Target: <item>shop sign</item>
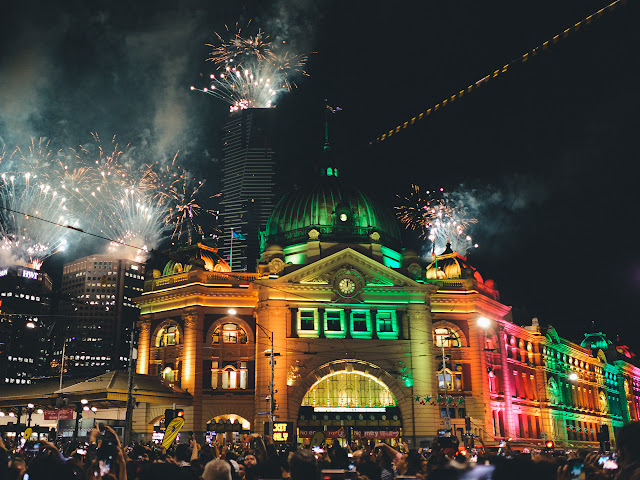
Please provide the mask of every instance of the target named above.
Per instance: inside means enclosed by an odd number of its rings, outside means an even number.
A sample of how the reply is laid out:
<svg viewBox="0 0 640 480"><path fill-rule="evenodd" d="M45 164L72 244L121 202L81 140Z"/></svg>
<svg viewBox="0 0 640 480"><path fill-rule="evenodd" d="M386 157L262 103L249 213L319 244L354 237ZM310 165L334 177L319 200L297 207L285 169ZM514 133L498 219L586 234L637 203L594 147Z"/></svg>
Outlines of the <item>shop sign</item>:
<svg viewBox="0 0 640 480"><path fill-rule="evenodd" d="M64 408L62 409L47 409L43 411L44 420L71 420L75 417L73 415L75 410L72 408Z"/></svg>
<svg viewBox="0 0 640 480"><path fill-rule="evenodd" d="M326 438L346 438L347 434L344 428L339 428L341 429L330 431L332 430L327 430L322 432ZM299 438L312 438L316 431L317 430L309 430L299 429Z"/></svg>
<svg viewBox="0 0 640 480"><path fill-rule="evenodd" d="M359 430L353 429L353 439L383 439L400 438L400 430Z"/></svg>

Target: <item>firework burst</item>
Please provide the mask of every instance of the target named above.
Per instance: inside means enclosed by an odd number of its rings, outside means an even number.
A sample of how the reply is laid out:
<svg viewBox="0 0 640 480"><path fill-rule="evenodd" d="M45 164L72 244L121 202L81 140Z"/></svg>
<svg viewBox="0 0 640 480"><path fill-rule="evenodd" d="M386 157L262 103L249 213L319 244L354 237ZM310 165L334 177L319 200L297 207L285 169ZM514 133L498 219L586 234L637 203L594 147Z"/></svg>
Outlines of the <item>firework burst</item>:
<svg viewBox="0 0 640 480"><path fill-rule="evenodd" d="M470 225L478 222L476 218L470 218L461 197L453 193L446 192L441 188L435 191L423 190L417 185L412 185L408 195L400 198L401 204L395 207L397 216L407 229L417 231L421 238L430 240L432 244L432 250L438 255L444 251L447 243L451 243L451 248L464 256L470 248L478 248L467 231Z"/></svg>
<svg viewBox="0 0 640 480"><path fill-rule="evenodd" d="M66 248L70 230L59 225L78 227L78 222L70 210L65 193L57 188L56 179L63 172L58 172L47 143L42 141L38 144L33 143L27 152L23 153L21 149L16 149L6 162L2 158L2 173L0 173L0 248L3 253L3 262L13 262L27 264L38 270L46 258Z"/></svg>
<svg viewBox="0 0 640 480"><path fill-rule="evenodd" d="M304 55L294 55L283 49L275 49L268 35L261 30L254 35L245 35L237 23L234 32L227 28L224 36L216 33L218 43L207 45L213 48L208 60L215 64L216 70L210 77L209 85L202 88L191 86L191 90L199 91L223 100L229 104L231 112L248 108L272 108L278 94L289 91L296 86L292 79L297 74L307 75L303 68L308 58Z"/></svg>

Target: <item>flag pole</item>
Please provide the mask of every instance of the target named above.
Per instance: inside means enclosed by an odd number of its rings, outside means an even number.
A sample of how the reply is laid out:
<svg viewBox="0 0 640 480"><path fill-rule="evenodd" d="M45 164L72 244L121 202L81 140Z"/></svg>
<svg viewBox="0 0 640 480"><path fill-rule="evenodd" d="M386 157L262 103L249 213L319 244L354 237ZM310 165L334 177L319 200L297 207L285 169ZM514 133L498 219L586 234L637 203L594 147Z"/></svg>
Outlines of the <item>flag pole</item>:
<svg viewBox="0 0 640 480"><path fill-rule="evenodd" d="M231 232L230 251L230 271L232 271L233 253L233 227L230 227Z"/></svg>

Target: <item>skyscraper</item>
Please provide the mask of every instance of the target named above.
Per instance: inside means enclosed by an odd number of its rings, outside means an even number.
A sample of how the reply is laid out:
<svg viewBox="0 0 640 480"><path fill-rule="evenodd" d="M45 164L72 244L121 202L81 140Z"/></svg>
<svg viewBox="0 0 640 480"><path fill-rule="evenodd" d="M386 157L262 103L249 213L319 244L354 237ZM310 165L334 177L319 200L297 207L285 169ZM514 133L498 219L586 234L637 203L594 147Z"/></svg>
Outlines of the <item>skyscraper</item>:
<svg viewBox="0 0 640 480"><path fill-rule="evenodd" d="M64 265L61 290L62 298L61 311L67 315L64 331L65 355L68 359L67 369L71 371L93 373L126 368L128 364L130 333L132 326L137 319L139 310L131 300L142 292L144 284L144 264L110 255L90 255ZM57 350L61 355L62 343Z"/></svg>
<svg viewBox="0 0 640 480"><path fill-rule="evenodd" d="M228 260L232 253L232 267L234 271L255 271L260 248L259 231L263 230L274 204L275 188L275 166L272 136L276 111L272 109L246 109L232 114L225 127L223 152L224 158L222 174L221 223L222 230L221 251L224 258ZM232 230L247 240L238 238L231 240Z"/></svg>
<svg viewBox="0 0 640 480"><path fill-rule="evenodd" d="M50 298L52 287L51 279L46 273L27 267L14 265L0 268L0 377L4 383L17 384L28 384L36 373L41 373L47 357L48 342Z"/></svg>

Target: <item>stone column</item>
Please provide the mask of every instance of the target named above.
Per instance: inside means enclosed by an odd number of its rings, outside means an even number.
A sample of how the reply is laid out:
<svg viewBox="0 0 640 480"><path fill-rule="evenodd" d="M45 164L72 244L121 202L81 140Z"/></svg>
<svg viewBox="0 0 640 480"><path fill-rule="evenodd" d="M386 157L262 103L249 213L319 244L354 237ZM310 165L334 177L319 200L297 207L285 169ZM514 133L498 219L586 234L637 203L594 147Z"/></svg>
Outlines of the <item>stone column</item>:
<svg viewBox="0 0 640 480"><path fill-rule="evenodd" d="M377 309L371 309L370 312L371 318L372 338L373 339L378 339L377 330Z"/></svg>
<svg viewBox="0 0 640 480"><path fill-rule="evenodd" d="M273 336L274 352L280 354L275 357L276 364L274 370L274 387L277 392L274 396L278 407L276 413L279 417L276 421L291 421L295 419L289 417L296 415L297 411L290 416L288 405L287 376L288 372L289 354L287 350L287 325L289 308L285 300L267 298L270 292L266 287L260 294L260 299L257 310L256 323L264 328L266 332L256 326L256 362L255 411L253 431L263 433L263 423L268 423L269 415L258 415L257 411L269 411L269 403L265 400L269 393L271 375L270 358L263 352L271 350L271 342L268 336Z"/></svg>
<svg viewBox="0 0 640 480"><path fill-rule="evenodd" d="M408 321L411 334L409 342L411 358L411 366L413 381L413 396L423 396L437 393L436 376L434 365L435 360L432 337L432 319L429 306L425 304L413 304L408 307ZM412 421L413 425L408 424L403 417L404 429L407 435L414 434L417 446L421 440L432 439L440 425L439 409L429 408L418 411Z"/></svg>
<svg viewBox="0 0 640 480"><path fill-rule="evenodd" d="M151 324L150 320L143 320L138 322L139 333L138 336L138 358L136 371L140 374L149 374L150 346L150 336Z"/></svg>
<svg viewBox="0 0 640 480"><path fill-rule="evenodd" d="M318 334L319 338L326 338L325 335L324 323L325 321L324 316L325 318L325 309L323 308L319 308L318 311L318 317L319 322L318 329Z"/></svg>
<svg viewBox="0 0 640 480"><path fill-rule="evenodd" d="M351 309L346 308L348 309L344 309L345 321L345 337L346 339L350 339L352 338L351 333Z"/></svg>
<svg viewBox="0 0 640 480"><path fill-rule="evenodd" d="M204 316L201 309L188 309L183 312L182 317L184 332L184 340L182 350L181 388L186 390L193 396L193 413L192 418L186 418L184 427L185 431L201 432L205 430L205 426L202 422L202 398L203 378L204 372L202 371L203 359Z"/></svg>

